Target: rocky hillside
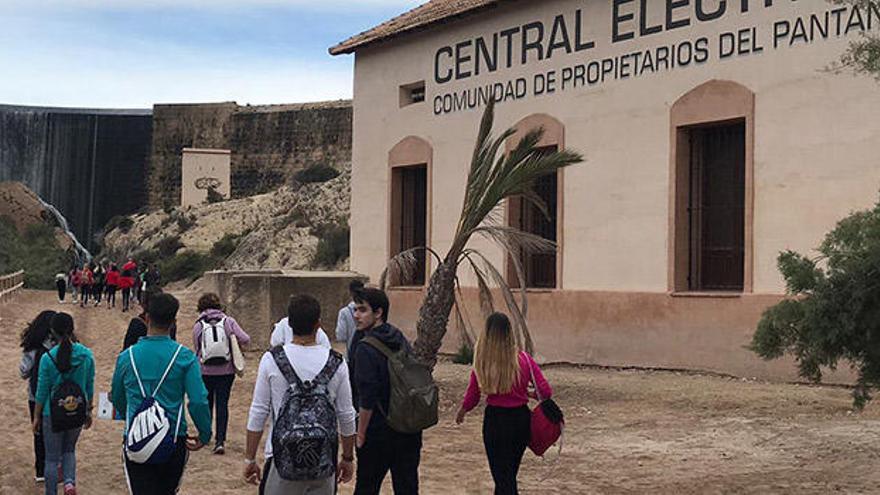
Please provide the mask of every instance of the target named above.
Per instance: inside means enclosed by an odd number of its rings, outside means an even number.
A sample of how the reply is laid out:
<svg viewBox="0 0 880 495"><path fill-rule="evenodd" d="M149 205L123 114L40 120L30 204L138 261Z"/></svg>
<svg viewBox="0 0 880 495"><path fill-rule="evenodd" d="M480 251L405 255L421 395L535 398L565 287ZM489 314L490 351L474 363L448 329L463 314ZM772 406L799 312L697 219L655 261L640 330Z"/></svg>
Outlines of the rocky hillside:
<svg viewBox="0 0 880 495"><path fill-rule="evenodd" d="M350 195L350 169L344 169L339 176L325 182L281 187L276 191L251 197L189 207L180 207L112 220L104 230L102 257L119 260L131 256L149 261L161 261L187 253L198 253L212 257L210 268L255 269L347 269L348 247L348 226Z"/></svg>
<svg viewBox="0 0 880 495"><path fill-rule="evenodd" d="M0 274L10 273L19 270L25 270L25 285L30 288L45 289L54 287L54 277L56 273L65 272L75 259L77 250L75 240L63 229L64 219L58 217L42 202L38 196L21 183L15 182L0 182Z"/></svg>
<svg viewBox="0 0 880 495"><path fill-rule="evenodd" d="M54 230L56 242L59 248L66 251L74 245L73 239L59 226L53 214L45 208L37 195L23 184L19 182L0 182L0 218L6 219L20 234L24 234L29 226L47 224L51 225Z"/></svg>

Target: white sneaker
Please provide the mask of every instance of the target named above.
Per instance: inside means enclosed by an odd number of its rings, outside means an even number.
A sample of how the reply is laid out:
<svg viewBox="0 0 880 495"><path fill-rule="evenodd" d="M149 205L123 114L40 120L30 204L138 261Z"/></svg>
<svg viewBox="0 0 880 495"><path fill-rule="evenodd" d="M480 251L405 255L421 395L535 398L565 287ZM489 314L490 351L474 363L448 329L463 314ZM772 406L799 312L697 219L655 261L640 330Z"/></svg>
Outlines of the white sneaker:
<svg viewBox="0 0 880 495"><path fill-rule="evenodd" d="M45 477L41 476L35 476L34 479L35 483L44 483L45 481Z"/></svg>

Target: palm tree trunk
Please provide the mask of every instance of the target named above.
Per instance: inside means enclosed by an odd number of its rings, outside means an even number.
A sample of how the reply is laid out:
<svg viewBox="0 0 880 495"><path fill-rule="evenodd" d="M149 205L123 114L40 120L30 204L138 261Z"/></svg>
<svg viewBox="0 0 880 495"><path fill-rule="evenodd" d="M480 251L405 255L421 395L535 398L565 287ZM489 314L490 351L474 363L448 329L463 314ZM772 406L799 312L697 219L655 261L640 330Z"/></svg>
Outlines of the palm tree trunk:
<svg viewBox="0 0 880 495"><path fill-rule="evenodd" d="M416 328L417 332L417 338L414 345L414 351L417 358L433 368L437 360L437 356L447 329L449 318L455 299L455 285L456 269L455 260L450 261L448 257L433 273L429 282L425 299L420 309Z"/></svg>

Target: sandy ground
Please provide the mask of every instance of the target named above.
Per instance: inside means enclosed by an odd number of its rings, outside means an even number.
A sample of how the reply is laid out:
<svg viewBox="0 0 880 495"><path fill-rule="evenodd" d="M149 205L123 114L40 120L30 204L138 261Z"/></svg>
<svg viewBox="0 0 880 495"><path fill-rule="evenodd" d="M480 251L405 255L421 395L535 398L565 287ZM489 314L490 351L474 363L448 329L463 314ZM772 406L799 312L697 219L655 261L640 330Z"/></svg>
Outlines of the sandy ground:
<svg viewBox="0 0 880 495"><path fill-rule="evenodd" d="M556 367L546 371L568 420L563 456L555 462L544 462L527 453L520 475L522 492L535 494L626 493L880 493L880 472L877 468L880 439L880 405L873 405L861 414L852 414L847 389L752 382L733 379L660 372L630 372ZM0 305L0 333L7 344L0 349L0 417L4 418L3 440L0 444L0 495L43 493L33 482L32 453L26 405L26 385L17 375L19 332L28 320L44 308L59 308L50 293L25 291L14 301ZM436 374L443 391L441 424L426 433L421 472L423 494L491 493L492 486L480 439L480 414L474 412L462 427L453 426L454 410L466 384L467 367L441 363ZM191 456L182 493L215 495L257 492L240 479L246 416L256 371L252 365L234 387L227 456L214 456L206 449ZM82 435L78 448L78 486L82 494L126 494L120 459L121 423L97 420L95 427ZM61 308L74 314L80 339L94 350L97 361L97 391L108 391L114 363L129 316L102 308L79 309L65 304ZM182 328L195 317L195 293L181 293L183 308L180 318ZM256 363L259 353L249 353L249 364ZM351 493L350 487L343 487L341 494Z"/></svg>

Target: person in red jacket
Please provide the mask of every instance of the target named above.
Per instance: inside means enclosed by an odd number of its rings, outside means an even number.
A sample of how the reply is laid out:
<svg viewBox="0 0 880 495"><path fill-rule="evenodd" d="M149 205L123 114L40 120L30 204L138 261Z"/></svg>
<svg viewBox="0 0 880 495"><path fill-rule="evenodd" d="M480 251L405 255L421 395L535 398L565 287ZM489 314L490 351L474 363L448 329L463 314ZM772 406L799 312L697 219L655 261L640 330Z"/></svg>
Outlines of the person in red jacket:
<svg viewBox="0 0 880 495"><path fill-rule="evenodd" d="M130 308L131 290L135 282L132 272L124 269L120 277L118 286L122 292L122 311L127 312Z"/></svg>
<svg viewBox="0 0 880 495"><path fill-rule="evenodd" d="M72 301L75 305L78 301L79 294L81 283L81 278L82 274L81 270L78 266L74 266L71 270L69 276L71 282L72 290Z"/></svg>
<svg viewBox="0 0 880 495"><path fill-rule="evenodd" d="M81 291L80 304L82 308L88 303L89 297L92 293L92 289L94 284L94 277L91 265L87 263L82 270L81 285Z"/></svg>
<svg viewBox="0 0 880 495"><path fill-rule="evenodd" d="M123 272L128 271L134 274L137 272L137 265L133 258L128 258L127 262L122 266L122 270Z"/></svg>
<svg viewBox="0 0 880 495"><path fill-rule="evenodd" d="M120 272L115 264L111 264L107 272L105 283L106 283L107 303L108 309L115 308L115 299L116 291L119 286L120 278Z"/></svg>

